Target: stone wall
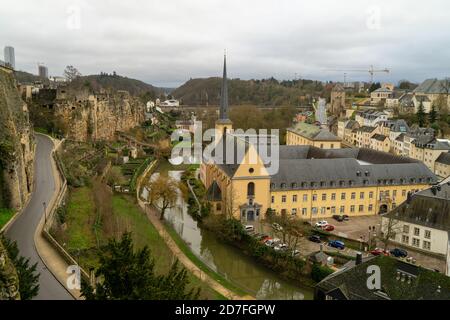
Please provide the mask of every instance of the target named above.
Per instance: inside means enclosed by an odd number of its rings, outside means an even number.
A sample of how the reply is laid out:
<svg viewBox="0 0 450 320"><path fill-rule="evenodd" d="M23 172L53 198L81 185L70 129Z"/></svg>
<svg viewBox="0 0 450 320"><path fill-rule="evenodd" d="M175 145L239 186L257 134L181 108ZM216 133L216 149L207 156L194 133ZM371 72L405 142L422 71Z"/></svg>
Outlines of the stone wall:
<svg viewBox="0 0 450 320"><path fill-rule="evenodd" d="M74 99L56 99L54 106L54 115L59 127L64 128L67 138L79 141L96 140L113 140L116 131L126 131L141 124L145 120L144 116L145 108L144 104L138 99L130 96L127 92L119 91L113 94L88 95L90 96Z"/></svg>
<svg viewBox="0 0 450 320"><path fill-rule="evenodd" d="M0 70L0 174L1 177L0 182L0 206L12 208L18 210L22 208L29 198L32 191L34 172L34 161L35 143L33 130L29 120L29 116L27 104L21 98L15 80L12 74Z"/></svg>

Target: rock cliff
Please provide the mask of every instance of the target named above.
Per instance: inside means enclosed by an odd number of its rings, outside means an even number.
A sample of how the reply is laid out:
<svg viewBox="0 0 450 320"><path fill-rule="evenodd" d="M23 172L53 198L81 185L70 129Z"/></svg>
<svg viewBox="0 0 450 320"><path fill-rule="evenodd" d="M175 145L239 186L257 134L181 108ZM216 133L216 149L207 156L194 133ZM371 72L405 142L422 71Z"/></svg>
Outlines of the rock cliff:
<svg viewBox="0 0 450 320"><path fill-rule="evenodd" d="M22 100L17 89L16 82L12 74L6 70L0 68L0 173L0 207L5 207L12 208L17 210L21 209L28 199L32 191L34 171L34 158L35 146L33 130L29 120L28 108L26 103Z"/></svg>
<svg viewBox="0 0 450 320"><path fill-rule="evenodd" d="M65 88L63 87L58 89L53 100L48 98L42 99L42 93L35 97L33 105L33 119L38 126L48 127L48 122L53 121L53 127L55 131L64 135L70 139L78 141L114 140L116 131L126 131L139 125L145 121L145 106L141 99L130 95L127 91L101 92L78 91L74 92L71 88Z"/></svg>

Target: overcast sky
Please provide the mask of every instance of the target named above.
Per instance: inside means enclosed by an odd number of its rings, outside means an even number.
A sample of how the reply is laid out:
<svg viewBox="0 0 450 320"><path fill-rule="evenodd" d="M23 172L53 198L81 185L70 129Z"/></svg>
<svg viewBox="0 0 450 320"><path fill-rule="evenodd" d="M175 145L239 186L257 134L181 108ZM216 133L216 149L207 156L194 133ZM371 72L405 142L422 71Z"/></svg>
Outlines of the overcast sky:
<svg viewBox="0 0 450 320"><path fill-rule="evenodd" d="M0 46L10 45L16 48L16 68L37 74L37 63L42 62L49 66L49 75L61 75L65 66L70 64L76 66L82 74L90 74L115 71L119 74L139 79L155 85L175 87L192 78L220 76L224 49L227 50L229 77L242 79L275 77L279 79L308 78L323 80L343 80L345 72L336 70L367 70L371 64L380 69L389 68L392 73L376 75L376 80L395 82L404 78L420 82L426 78L450 76L450 2L446 0L409 1L405 0L384 1L354 0L226 0L88 0L84 1L46 0L0 0L1 7L0 30ZM347 80L369 80L369 73L349 71Z"/></svg>

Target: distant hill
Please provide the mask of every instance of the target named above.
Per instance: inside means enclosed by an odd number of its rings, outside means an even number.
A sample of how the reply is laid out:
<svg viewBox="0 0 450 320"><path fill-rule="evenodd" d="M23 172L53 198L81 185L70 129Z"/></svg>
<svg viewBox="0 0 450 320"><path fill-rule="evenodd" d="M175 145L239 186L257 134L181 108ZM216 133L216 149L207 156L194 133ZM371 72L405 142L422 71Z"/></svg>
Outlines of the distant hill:
<svg viewBox="0 0 450 320"><path fill-rule="evenodd" d="M298 105L300 104L309 103L312 97L325 94L325 89L322 83L318 81L309 80L279 81L273 78L260 80L248 80L232 79L228 81L230 104L235 105L250 104L264 106ZM171 95L178 99L181 99L184 105L218 105L220 100L221 78L213 77L212 78L192 79L173 91Z"/></svg>

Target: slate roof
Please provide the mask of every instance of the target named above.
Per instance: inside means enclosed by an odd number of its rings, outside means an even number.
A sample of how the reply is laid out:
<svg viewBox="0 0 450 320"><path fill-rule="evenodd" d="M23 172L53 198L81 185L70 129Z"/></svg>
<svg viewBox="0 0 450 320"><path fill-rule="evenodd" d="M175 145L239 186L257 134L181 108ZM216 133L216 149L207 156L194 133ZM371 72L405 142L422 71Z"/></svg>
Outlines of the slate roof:
<svg viewBox="0 0 450 320"><path fill-rule="evenodd" d="M373 132L376 128L377 127L363 126L359 128L358 127L357 131L366 132L364 133L369 133Z"/></svg>
<svg viewBox="0 0 450 320"><path fill-rule="evenodd" d="M271 177L271 189L275 191L290 190L316 189L343 188L363 187L383 185L407 185L412 183L417 184L429 184L437 182L436 176L422 163L374 164L365 165L356 159L342 158L336 158L334 159L310 159L280 160L278 173Z"/></svg>
<svg viewBox="0 0 450 320"><path fill-rule="evenodd" d="M436 162L443 164L450 165L450 152L444 152L446 153L442 153L436 160Z"/></svg>
<svg viewBox="0 0 450 320"><path fill-rule="evenodd" d="M375 134L370 138L373 139L374 139L378 141L384 141L388 138L384 135L379 134Z"/></svg>
<svg viewBox="0 0 450 320"><path fill-rule="evenodd" d="M429 189L417 193L411 196L411 199L401 205L386 215L387 217L391 217L403 221L445 231L450 231L450 183L444 183L438 186L440 187L435 186Z"/></svg>
<svg viewBox="0 0 450 320"><path fill-rule="evenodd" d="M347 188L359 186L387 185L408 184L412 183L423 184L435 183L437 178L424 164L419 161L369 149L346 148L326 150L309 146L279 146L279 169L277 173L271 176L272 190L323 188L338 187ZM227 176L233 177L243 160L243 156L234 151L235 158L233 164L216 164ZM236 150L239 145L244 148L244 152L248 151L249 143L243 139L234 139ZM267 164L270 159L261 154L262 161ZM269 147L269 157L271 152Z"/></svg>
<svg viewBox="0 0 450 320"><path fill-rule="evenodd" d="M288 128L287 130L297 134L314 141L341 141L341 139L336 136L329 131L321 128L317 126L302 122L297 124L292 128Z"/></svg>
<svg viewBox="0 0 450 320"><path fill-rule="evenodd" d="M359 125L357 121L353 120L349 120L345 126L346 129L351 129L356 125L358 124Z"/></svg>
<svg viewBox="0 0 450 320"><path fill-rule="evenodd" d="M348 263L340 270L330 275L316 285L316 290L332 296L336 299L341 300L447 300L450 295L450 278L442 274L394 258L382 256L372 257L364 258L362 263L358 265L354 262ZM369 266L375 266L379 267L382 275L381 280L381 290L370 290L367 285L367 271Z"/></svg>
<svg viewBox="0 0 450 320"><path fill-rule="evenodd" d="M437 139L431 136L420 136L415 139L413 143L418 147L421 148L425 148L437 150L450 150L450 144L448 141L444 140Z"/></svg>
<svg viewBox="0 0 450 320"><path fill-rule="evenodd" d="M413 92L417 94L443 94L448 93L444 89L446 86L445 80L431 79L427 79L416 88Z"/></svg>
<svg viewBox="0 0 450 320"><path fill-rule="evenodd" d="M403 142L405 138L406 134L404 133L400 134L395 140L401 142Z"/></svg>
<svg viewBox="0 0 450 320"><path fill-rule="evenodd" d="M409 131L409 127L407 123L404 119L397 119L399 120L388 121L389 127L390 125L390 130L394 132L403 132L401 133L407 132Z"/></svg>

